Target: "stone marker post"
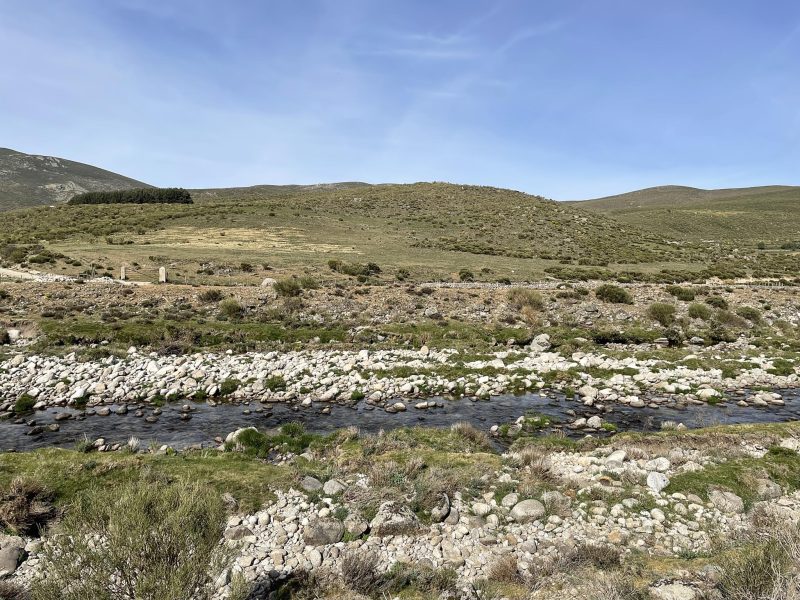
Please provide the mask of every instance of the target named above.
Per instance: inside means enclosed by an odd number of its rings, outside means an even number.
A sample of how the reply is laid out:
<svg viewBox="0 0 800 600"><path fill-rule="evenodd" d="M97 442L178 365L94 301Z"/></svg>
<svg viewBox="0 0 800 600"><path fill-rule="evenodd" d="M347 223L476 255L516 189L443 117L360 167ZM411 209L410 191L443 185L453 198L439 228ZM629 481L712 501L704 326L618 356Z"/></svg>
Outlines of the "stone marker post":
<svg viewBox="0 0 800 600"><path fill-rule="evenodd" d="M164 267L160 267L159 270L159 277L158 282L161 283L167 283L167 277L166 268Z"/></svg>
<svg viewBox="0 0 800 600"><path fill-rule="evenodd" d="M120 280L125 281L127 280L127 271L125 266L122 266L120 270Z"/></svg>

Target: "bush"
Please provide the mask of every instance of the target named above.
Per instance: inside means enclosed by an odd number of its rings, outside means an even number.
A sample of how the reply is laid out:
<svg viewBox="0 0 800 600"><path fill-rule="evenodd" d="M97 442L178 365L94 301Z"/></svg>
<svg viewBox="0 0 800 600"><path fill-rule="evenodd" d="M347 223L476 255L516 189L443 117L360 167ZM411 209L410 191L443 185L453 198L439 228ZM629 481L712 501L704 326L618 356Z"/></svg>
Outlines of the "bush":
<svg viewBox="0 0 800 600"><path fill-rule="evenodd" d="M755 308L747 306L744 306L737 309L736 312L737 315L755 324L759 324L762 320L761 314L759 310Z"/></svg>
<svg viewBox="0 0 800 600"><path fill-rule="evenodd" d="M675 318L676 309L674 305L666 303L654 303L649 306L647 313L649 317L656 321L664 327L668 327L674 322Z"/></svg>
<svg viewBox="0 0 800 600"><path fill-rule="evenodd" d="M4 328L0 327L0 345L6 345L10 343L10 337L7 330Z"/></svg>
<svg viewBox="0 0 800 600"><path fill-rule="evenodd" d="M748 323L746 320L732 312L725 310L719 310L713 319L718 323L722 325L740 329L746 327Z"/></svg>
<svg viewBox="0 0 800 600"><path fill-rule="evenodd" d="M600 300L607 303L628 304L633 304L633 300L630 294L624 289L618 286L610 284L604 284L595 289L595 296Z"/></svg>
<svg viewBox="0 0 800 600"><path fill-rule="evenodd" d="M671 295L682 301L690 301L694 300L696 295L694 289L674 285L666 286L666 291Z"/></svg>
<svg viewBox="0 0 800 600"><path fill-rule="evenodd" d="M299 281L294 278L286 278L288 279L283 279L276 282L273 287L278 296L285 297L298 297L302 292L302 287Z"/></svg>
<svg viewBox="0 0 800 600"><path fill-rule="evenodd" d="M223 299L223 295L221 291L214 289L209 289L199 294L198 297L199 300L204 303L213 303L218 302Z"/></svg>
<svg viewBox="0 0 800 600"><path fill-rule="evenodd" d="M689 306L688 310L688 314L690 318L696 319L707 320L711 317L711 313L710 309L706 305L698 303L694 303Z"/></svg>
<svg viewBox="0 0 800 600"><path fill-rule="evenodd" d="M511 305L518 309L527 308L538 310L542 310L544 307L544 301L540 293L532 289L516 288L508 291L508 300Z"/></svg>
<svg viewBox="0 0 800 600"><path fill-rule="evenodd" d="M179 188L141 188L139 189L121 190L101 192L89 192L75 195L66 203L70 205L117 204L123 203L134 204L151 204L155 203L176 204L193 204L190 192Z"/></svg>
<svg viewBox="0 0 800 600"><path fill-rule="evenodd" d="M723 298L719 296L710 296L704 301L709 305L715 308L725 310L728 308L728 302Z"/></svg>
<svg viewBox="0 0 800 600"><path fill-rule="evenodd" d="M230 320L241 318L244 312L242 306L234 299L230 298L222 301L219 305L220 315Z"/></svg>
<svg viewBox="0 0 800 600"><path fill-rule="evenodd" d="M736 600L787 599L792 597L791 592L797 589L798 577L793 571L800 560L800 534L796 525L790 525L780 529L775 528L760 537L724 556L720 563L720 571L718 589L726 600Z"/></svg>
<svg viewBox="0 0 800 600"><path fill-rule="evenodd" d="M304 276L299 279L299 283L303 289L318 289L320 286L316 279L310 276Z"/></svg>
<svg viewBox="0 0 800 600"><path fill-rule="evenodd" d="M342 579L349 588L361 594L370 596L377 592L381 586L383 577L378 568L378 558L375 553L362 550L349 550L343 557L341 567Z"/></svg>
<svg viewBox="0 0 800 600"><path fill-rule="evenodd" d="M230 556L220 543L225 526L225 511L220 495L197 484L170 484L138 481L126 484L115 492L104 489L81 495L59 526L56 535L50 537L40 556L42 561L41 577L32 584L32 595L35 600L82 600L89 598L104 600L190 600L211 598L215 587L214 582Z"/></svg>
<svg viewBox="0 0 800 600"><path fill-rule="evenodd" d="M15 403L14 407L14 411L17 415L26 414L32 412L36 403L36 400L28 394L22 394Z"/></svg>
<svg viewBox="0 0 800 600"><path fill-rule="evenodd" d="M0 495L0 530L7 530L16 535L38 535L41 528L55 516L56 512L52 505L53 495L48 489L33 479L15 478Z"/></svg>
<svg viewBox="0 0 800 600"><path fill-rule="evenodd" d="M474 274L468 269L464 268L459 271L459 277L460 281L465 282L470 282L474 280Z"/></svg>

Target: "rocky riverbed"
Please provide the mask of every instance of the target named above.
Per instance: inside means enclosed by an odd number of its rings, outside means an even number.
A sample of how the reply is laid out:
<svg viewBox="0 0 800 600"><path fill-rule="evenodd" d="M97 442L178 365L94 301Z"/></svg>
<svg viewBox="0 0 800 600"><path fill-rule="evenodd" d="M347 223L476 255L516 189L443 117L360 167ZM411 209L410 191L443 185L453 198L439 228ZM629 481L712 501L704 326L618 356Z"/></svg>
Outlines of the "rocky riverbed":
<svg viewBox="0 0 800 600"><path fill-rule="evenodd" d="M363 512L360 498L381 496L380 471L333 470L327 478L304 476L288 489L276 491L276 498L256 512L235 514L228 519L223 542L236 550L236 559L219 578L217 598L228 598L233 578L238 576L269 589L300 572L314 574L320 589L343 578L346 557L356 553L371 560L381 573L398 563L434 570L451 569L456 575L452 597L480 598L479 582L496 576L498 564L512 564L521 579L532 577L568 556L594 552L590 548L609 547L614 560L625 562L638 556L677 557L711 553L719 540L732 538L752 528L754 515L790 524L800 521L800 495L768 475L769 468L755 468L751 489L744 498L728 489L711 485L702 494L689 487L687 476L708 474L710 482L725 465L785 459L800 450L800 439L791 435L770 441L770 448L745 437L731 445L732 436L710 445L679 439L641 446L631 443L602 445L591 450L542 452L520 449L503 454L501 467L486 474L485 491L444 493L422 514L411 509L414 494L381 501L371 515ZM651 583L649 597L664 600L722 598L714 589L716 570L705 567ZM6 537L0 539L0 568L13 575L13 581L25 583L38 572L42 540ZM547 585L537 587L529 598L574 597L586 588L563 574L546 570L559 583L561 596L549 596ZM545 490L525 484L533 478L547 482ZM239 432L228 437L235 444Z"/></svg>
<svg viewBox="0 0 800 600"><path fill-rule="evenodd" d="M234 354L201 353L185 356L142 354L132 347L124 359L112 356L99 361L81 361L73 354L62 357L18 354L0 363L0 395L6 399L0 410L10 414L18 397L24 396L35 401L34 409L56 406L97 406L194 398L210 401L293 402L305 407L314 403L351 404L361 399L389 411L403 411L413 399L435 396L469 396L483 399L509 392L551 388L577 391L588 406L625 405L636 408L678 397L685 403L715 402L730 390L787 388L798 387L798 368L795 364L784 374L775 374L775 359L764 355L741 357L735 376L726 376L722 369L692 367L693 354L672 365L657 359L618 358L600 353L576 352L568 356L548 351L549 338L542 334L523 352L495 352L485 360L472 360L451 349L353 351L323 350ZM781 398L766 394L753 397L752 402L758 405L781 405Z"/></svg>

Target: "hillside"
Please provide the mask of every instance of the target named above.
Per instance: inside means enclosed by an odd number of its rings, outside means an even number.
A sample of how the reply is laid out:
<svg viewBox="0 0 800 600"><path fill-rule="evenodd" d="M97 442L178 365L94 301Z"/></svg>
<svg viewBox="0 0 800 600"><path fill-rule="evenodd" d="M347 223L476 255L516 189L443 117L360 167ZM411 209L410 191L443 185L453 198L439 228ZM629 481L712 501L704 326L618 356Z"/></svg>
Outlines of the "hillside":
<svg viewBox="0 0 800 600"><path fill-rule="evenodd" d="M672 239L687 240L715 240L753 246L761 241L775 245L785 242L800 240L800 187L778 186L708 190L679 186L661 186L603 198L570 203L583 209L615 218L631 226L640 227Z"/></svg>
<svg viewBox="0 0 800 600"><path fill-rule="evenodd" d="M0 211L33 206L58 204L67 201L75 194L90 191L104 191L142 187L151 187L146 184L103 169L74 161L48 156L31 155L0 147Z"/></svg>
<svg viewBox="0 0 800 600"><path fill-rule="evenodd" d="M339 277L328 268L329 260L380 265L385 280L400 277L422 280L459 278L459 273L484 281L535 279L551 274L632 271L654 273L667 269L697 271L716 255L697 245L670 245L661 237L569 205L506 189L438 183L365 185L354 183L316 186L260 186L251 188L192 191L194 206L62 206L10 212L0 225L0 245L45 243L50 250L80 261L82 269L93 262L115 272L120 264L138 263L142 278L148 279L157 264L167 264L185 282L215 281L259 283L267 268L275 275L315 273L321 280ZM72 264L58 266L57 271L71 272Z"/></svg>

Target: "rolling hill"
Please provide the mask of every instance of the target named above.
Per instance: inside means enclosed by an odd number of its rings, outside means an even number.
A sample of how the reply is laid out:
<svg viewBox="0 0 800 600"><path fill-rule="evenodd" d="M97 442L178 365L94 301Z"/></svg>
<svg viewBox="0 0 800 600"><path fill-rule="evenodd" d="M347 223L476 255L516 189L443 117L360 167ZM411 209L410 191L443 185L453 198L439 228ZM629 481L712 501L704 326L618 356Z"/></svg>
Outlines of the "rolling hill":
<svg viewBox="0 0 800 600"><path fill-rule="evenodd" d="M675 240L710 240L753 245L762 242L777 244L784 242L800 240L800 187L786 186L772 186L710 190L679 186L661 186L603 198L569 203L584 210L609 216L632 226L639 227Z"/></svg>
<svg viewBox="0 0 800 600"><path fill-rule="evenodd" d="M104 191L152 186L97 167L69 160L49 156L31 155L0 147L0 211L27 207L58 204L67 201L75 194L90 191Z"/></svg>

